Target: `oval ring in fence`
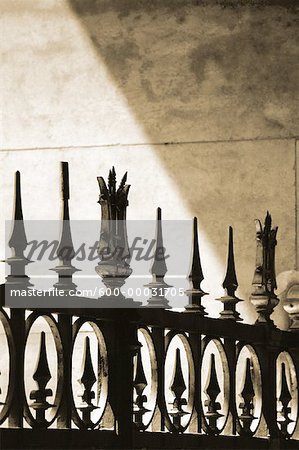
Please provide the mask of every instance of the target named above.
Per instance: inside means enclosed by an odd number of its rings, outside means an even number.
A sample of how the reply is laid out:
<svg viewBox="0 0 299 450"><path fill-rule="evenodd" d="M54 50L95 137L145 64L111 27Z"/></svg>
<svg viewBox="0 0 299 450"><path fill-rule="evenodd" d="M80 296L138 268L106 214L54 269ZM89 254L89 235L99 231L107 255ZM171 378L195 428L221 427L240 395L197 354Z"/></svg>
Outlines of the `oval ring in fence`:
<svg viewBox="0 0 299 450"><path fill-rule="evenodd" d="M27 317L25 324L25 347L24 370L24 389L25 393L24 416L30 426L36 428L47 428L56 420L62 396L63 388L63 351L62 344L57 323L52 314L47 314L35 312Z"/></svg>
<svg viewBox="0 0 299 450"><path fill-rule="evenodd" d="M238 431L240 435L245 435L252 436L257 432L262 416L262 387L261 368L257 354L251 345L243 345L239 351L236 363L235 378L236 376L236 394L235 398L238 421Z"/></svg>
<svg viewBox="0 0 299 450"><path fill-rule="evenodd" d="M187 336L182 333L175 334L170 331L166 336L165 373L165 390L164 395L167 413L166 418L166 425L170 432L184 432L188 427L190 423L192 415L194 403L195 372L192 351Z"/></svg>
<svg viewBox="0 0 299 450"><path fill-rule="evenodd" d="M106 411L108 396L108 355L104 335L96 323L85 319L77 319L73 326L72 370L72 394L73 400L72 417L75 424L78 428L85 428L93 429L99 425ZM78 392L78 388L81 384L80 392Z"/></svg>
<svg viewBox="0 0 299 450"><path fill-rule="evenodd" d="M11 404L14 387L14 377L11 375L15 373L15 345L10 325L10 319L4 310L0 308L0 333L5 339L1 339L0 354L0 425L7 419Z"/></svg>
<svg viewBox="0 0 299 450"><path fill-rule="evenodd" d="M298 383L296 367L291 355L285 351L279 354L276 361L276 385L277 407L277 421L282 435L286 438L290 438L291 436L298 437L299 433L297 429L298 427Z"/></svg>
<svg viewBox="0 0 299 450"><path fill-rule="evenodd" d="M219 339L205 337L203 340L203 348L201 368L201 394L203 414L204 418L203 423L203 429L207 434L216 435L220 434L225 428L229 415L230 380L228 362L225 350L222 343Z"/></svg>
<svg viewBox="0 0 299 450"><path fill-rule="evenodd" d="M135 423L139 429L144 430L150 426L155 411L157 399L157 364L155 351L150 330L146 328L138 328L138 340L141 346L135 357L134 372L134 407L133 414Z"/></svg>

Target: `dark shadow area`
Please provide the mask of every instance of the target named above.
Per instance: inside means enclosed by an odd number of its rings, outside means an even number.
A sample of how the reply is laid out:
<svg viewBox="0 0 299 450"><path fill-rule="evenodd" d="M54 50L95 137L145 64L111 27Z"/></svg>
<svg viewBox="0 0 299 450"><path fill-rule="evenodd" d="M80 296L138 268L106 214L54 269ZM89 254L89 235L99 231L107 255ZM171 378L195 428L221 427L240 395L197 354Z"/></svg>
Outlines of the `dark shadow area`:
<svg viewBox="0 0 299 450"><path fill-rule="evenodd" d="M153 143L228 140L295 136L298 120L298 114L294 94L298 85L296 58L298 54L296 20L296 1L234 1L228 2L224 1L168 0L69 0L70 5L84 27L100 58L107 68L116 86L126 98L132 111L148 136L148 141Z"/></svg>

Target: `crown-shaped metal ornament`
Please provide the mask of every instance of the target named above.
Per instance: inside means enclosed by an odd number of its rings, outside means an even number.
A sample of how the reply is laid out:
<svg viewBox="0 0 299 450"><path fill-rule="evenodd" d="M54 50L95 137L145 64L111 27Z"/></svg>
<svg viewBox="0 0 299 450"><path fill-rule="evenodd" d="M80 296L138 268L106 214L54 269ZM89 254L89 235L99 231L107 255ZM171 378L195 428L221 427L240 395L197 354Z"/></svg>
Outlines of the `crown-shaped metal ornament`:
<svg viewBox="0 0 299 450"><path fill-rule="evenodd" d="M127 172L124 174L118 187L117 186L115 167L113 167L109 172L107 185L102 176L97 178L100 190L99 203L101 207L101 224L100 237L97 251L99 256L100 260L95 270L102 279L105 286L112 295L104 295L101 299L103 305L111 307L125 306L128 307L137 307L140 303L124 297L120 290L123 285L132 272L130 265L130 253L127 234L126 212L128 204L128 196L130 185L126 184L127 178Z"/></svg>
<svg viewBox="0 0 299 450"><path fill-rule="evenodd" d="M268 211L267 213L263 227L259 220L256 220L256 241L257 245L256 250L256 266L252 283L254 290L250 298L251 302L255 307L258 317L255 324L262 324L275 325L270 317L279 300L275 292L277 287L275 269L275 248L277 244L277 239L276 239L278 227L272 228L272 218Z"/></svg>

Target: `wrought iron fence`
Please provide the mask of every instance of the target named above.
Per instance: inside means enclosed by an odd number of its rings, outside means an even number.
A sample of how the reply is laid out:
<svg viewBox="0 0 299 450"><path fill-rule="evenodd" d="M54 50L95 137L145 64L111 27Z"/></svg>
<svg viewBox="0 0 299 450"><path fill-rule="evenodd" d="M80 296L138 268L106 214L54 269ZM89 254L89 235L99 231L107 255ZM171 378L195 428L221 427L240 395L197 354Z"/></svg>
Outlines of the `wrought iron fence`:
<svg viewBox="0 0 299 450"><path fill-rule="evenodd" d="M97 308L83 307L88 299L72 297L74 308L52 307L53 297L45 292L45 308L8 307L11 291L15 289L30 290L33 286L25 270L29 262L25 255L27 241L23 218L19 175L17 171L14 225L9 244L13 254L6 261L11 271L2 287L0 316L2 352L7 358L7 365L0 368L0 437L3 448L259 448L298 448L299 427L298 420L298 394L299 342L295 320L289 331L278 330L270 317L279 300L275 293L275 251L277 228L272 229L271 217L268 212L263 226L258 220L256 226L257 253L251 300L256 309L257 319L254 325L243 324L237 308L240 299L235 295L238 285L235 268L232 227L229 231L227 269L223 285L226 293L219 300L224 306L219 318L209 318L201 301L205 293L201 287L203 279L198 241L197 218L193 224L192 262L189 276L188 303L183 311L170 310L166 293L169 285L164 280L167 269L163 249L161 209L157 213L156 245L151 269L152 281L149 285L151 295L146 304L128 303L119 289L114 296L103 295ZM129 255L125 224L128 192L125 175L117 190L115 170L111 169L107 186L103 178L99 178L102 226L98 250L100 261L96 269L108 289L120 288L131 273L128 257L120 258L112 251L118 244ZM68 206L69 196L68 165L62 162L63 229L57 254L61 263L54 269L59 278L56 284L66 295L76 287L73 278L76 268L71 264L74 256ZM111 258L101 258L108 241ZM125 305L130 307L109 308L109 301L116 305ZM116 220L121 225L113 227ZM36 386L32 390L32 379ZM77 388L80 384L79 398Z"/></svg>

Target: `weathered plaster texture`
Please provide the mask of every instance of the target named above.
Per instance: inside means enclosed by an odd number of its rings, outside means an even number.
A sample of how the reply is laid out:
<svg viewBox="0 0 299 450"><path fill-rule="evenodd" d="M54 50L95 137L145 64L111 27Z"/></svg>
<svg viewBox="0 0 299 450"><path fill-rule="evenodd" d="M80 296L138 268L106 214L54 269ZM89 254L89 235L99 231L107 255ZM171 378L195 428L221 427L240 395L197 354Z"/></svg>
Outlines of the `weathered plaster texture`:
<svg viewBox="0 0 299 450"><path fill-rule="evenodd" d="M3 59L3 148L13 148L148 142L202 141L270 137L286 137L298 135L298 112L295 93L298 89L298 28L296 24L296 2L224 2L142 0L137 2L130 0L42 0L1 0L4 54Z"/></svg>

